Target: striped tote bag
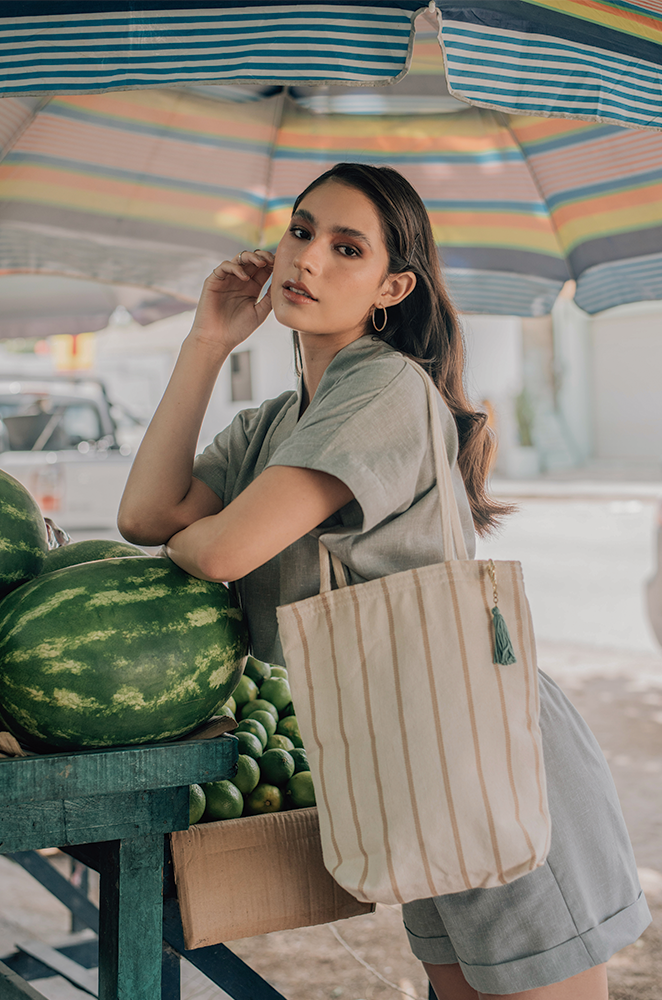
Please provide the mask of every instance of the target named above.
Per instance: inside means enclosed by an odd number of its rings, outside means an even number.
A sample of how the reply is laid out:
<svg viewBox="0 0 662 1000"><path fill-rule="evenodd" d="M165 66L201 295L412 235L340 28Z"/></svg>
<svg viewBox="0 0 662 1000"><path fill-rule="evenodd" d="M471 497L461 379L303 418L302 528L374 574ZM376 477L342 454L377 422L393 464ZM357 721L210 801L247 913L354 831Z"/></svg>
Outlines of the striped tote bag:
<svg viewBox="0 0 662 1000"><path fill-rule="evenodd" d="M431 379L415 365L426 381L445 551L455 558L348 587L342 565L320 542L320 595L278 608L279 628L296 711L316 790L324 863L335 880L360 901L392 903L509 883L545 863L551 833L539 720L539 702L534 635L519 562L470 561L467 556ZM331 565L337 582L332 590Z"/></svg>

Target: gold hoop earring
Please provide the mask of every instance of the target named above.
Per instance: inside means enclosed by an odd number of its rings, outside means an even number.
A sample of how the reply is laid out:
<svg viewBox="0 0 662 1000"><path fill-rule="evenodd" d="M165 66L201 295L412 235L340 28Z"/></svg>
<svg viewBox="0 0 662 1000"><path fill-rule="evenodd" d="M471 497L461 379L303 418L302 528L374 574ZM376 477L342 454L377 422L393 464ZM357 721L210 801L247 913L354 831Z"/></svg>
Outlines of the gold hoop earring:
<svg viewBox="0 0 662 1000"><path fill-rule="evenodd" d="M375 306L373 310L372 317L372 325L376 332L381 332L384 330L387 323L387 312L385 307L381 306ZM377 308L381 308L384 314L383 324L379 327L375 324L375 312Z"/></svg>

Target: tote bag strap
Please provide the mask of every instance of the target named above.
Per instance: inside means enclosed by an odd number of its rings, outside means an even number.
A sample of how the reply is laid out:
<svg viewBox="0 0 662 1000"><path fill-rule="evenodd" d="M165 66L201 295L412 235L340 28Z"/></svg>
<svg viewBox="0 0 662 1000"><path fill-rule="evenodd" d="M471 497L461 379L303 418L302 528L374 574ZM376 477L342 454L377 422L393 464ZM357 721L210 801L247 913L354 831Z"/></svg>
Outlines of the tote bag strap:
<svg viewBox="0 0 662 1000"><path fill-rule="evenodd" d="M424 381L427 395L429 423L431 432L435 472L439 496L444 560L457 559L467 559L468 555L452 481L452 474L443 437L443 432L436 399L438 391L433 381L420 365L406 358L407 363L419 374Z"/></svg>
<svg viewBox="0 0 662 1000"><path fill-rule="evenodd" d="M428 408L428 417L431 433L436 482L438 490L444 559L468 559L468 555L452 481L452 474L443 437L443 432L436 398L438 391L433 381L418 364L405 357L406 362L423 378L426 389ZM331 564L337 588L341 588L347 585L344 567L340 559L326 548L320 538L319 543L320 575L320 593L330 592L331 588Z"/></svg>

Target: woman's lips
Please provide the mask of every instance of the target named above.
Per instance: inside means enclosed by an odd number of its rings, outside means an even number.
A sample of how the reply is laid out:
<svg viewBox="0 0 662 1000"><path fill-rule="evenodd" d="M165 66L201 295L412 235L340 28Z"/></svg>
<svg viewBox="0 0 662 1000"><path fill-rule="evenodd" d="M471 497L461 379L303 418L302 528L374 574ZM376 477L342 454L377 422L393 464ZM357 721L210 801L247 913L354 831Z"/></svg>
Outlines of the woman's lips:
<svg viewBox="0 0 662 1000"><path fill-rule="evenodd" d="M299 291L297 286L285 285L282 288L283 296L289 301L297 304L317 302L303 286L301 286Z"/></svg>

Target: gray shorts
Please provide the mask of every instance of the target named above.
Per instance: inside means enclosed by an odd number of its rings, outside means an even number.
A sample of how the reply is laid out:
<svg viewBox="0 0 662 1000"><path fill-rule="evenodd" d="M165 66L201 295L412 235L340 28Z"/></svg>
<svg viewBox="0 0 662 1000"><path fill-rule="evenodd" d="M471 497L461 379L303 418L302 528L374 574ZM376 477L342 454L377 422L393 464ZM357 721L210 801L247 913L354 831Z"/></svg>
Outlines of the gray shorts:
<svg viewBox="0 0 662 1000"><path fill-rule="evenodd" d="M459 963L468 982L476 991L504 995L553 984L607 961L614 953L637 939L652 919L639 884L632 849L609 768L596 741L583 719L551 679L540 673L541 722L552 827L551 849L545 865L506 886L472 890L403 904L403 918L413 952L422 961L433 964Z"/></svg>

